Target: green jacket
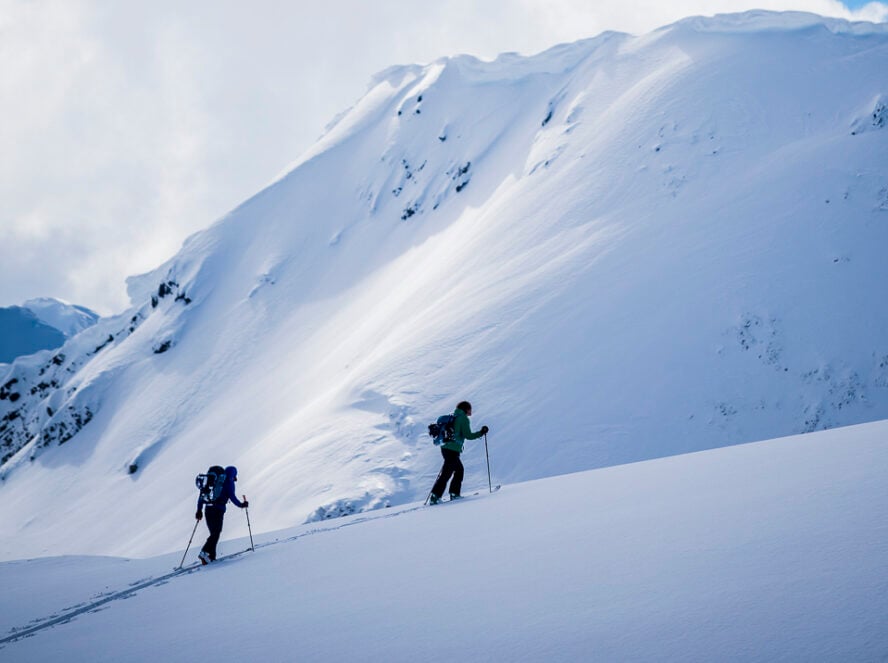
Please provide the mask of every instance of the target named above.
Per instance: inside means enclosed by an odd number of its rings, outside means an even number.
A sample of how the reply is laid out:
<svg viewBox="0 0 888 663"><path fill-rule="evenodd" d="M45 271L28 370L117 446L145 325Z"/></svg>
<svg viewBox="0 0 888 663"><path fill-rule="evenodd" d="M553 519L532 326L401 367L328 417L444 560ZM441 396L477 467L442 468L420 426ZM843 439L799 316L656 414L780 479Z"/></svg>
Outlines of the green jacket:
<svg viewBox="0 0 888 663"><path fill-rule="evenodd" d="M465 440L472 440L480 438L483 434L479 431L473 432L471 430L469 416L462 410L458 408L454 411L454 431L453 440L442 445L442 448L447 449L462 453Z"/></svg>

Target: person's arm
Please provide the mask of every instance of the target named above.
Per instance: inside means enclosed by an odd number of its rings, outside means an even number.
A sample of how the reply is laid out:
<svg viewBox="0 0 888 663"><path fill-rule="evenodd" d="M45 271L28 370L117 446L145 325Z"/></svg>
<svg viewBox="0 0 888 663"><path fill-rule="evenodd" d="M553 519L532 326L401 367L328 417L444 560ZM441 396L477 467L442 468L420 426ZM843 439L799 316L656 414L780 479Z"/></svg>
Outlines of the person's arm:
<svg viewBox="0 0 888 663"><path fill-rule="evenodd" d="M197 503L196 519L199 520L202 518L203 512L203 502L202 497L203 496L199 495Z"/></svg>
<svg viewBox="0 0 888 663"><path fill-rule="evenodd" d="M459 418L459 422L462 428L461 427L462 438L469 440L474 440L483 436L487 431L487 427L483 427L478 431L472 433L469 417L467 416Z"/></svg>
<svg viewBox="0 0 888 663"><path fill-rule="evenodd" d="M470 431L466 434L465 439L474 440L479 438L485 435L489 430L486 426L482 426L482 428L475 432ZM469 426L466 427L469 428Z"/></svg>
<svg viewBox="0 0 888 663"><path fill-rule="evenodd" d="M231 502L240 508L245 508L246 504L240 501L237 497L235 493L235 488L234 481L226 481L226 491Z"/></svg>

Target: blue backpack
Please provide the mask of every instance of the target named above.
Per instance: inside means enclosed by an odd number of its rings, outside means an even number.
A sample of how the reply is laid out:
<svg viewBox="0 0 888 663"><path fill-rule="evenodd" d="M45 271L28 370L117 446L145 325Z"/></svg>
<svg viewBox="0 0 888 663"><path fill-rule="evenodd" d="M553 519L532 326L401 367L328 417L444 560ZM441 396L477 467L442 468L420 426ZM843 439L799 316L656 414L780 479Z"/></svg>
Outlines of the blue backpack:
<svg viewBox="0 0 888 663"><path fill-rule="evenodd" d="M226 478L225 470L220 466L211 466L205 474L200 474L196 476L195 483L200 492L200 496L203 503L208 504L213 504L221 498Z"/></svg>
<svg viewBox="0 0 888 663"><path fill-rule="evenodd" d="M435 423L429 424L429 435L433 438L433 442L437 447L454 439L454 428L455 416L451 414L440 416Z"/></svg>

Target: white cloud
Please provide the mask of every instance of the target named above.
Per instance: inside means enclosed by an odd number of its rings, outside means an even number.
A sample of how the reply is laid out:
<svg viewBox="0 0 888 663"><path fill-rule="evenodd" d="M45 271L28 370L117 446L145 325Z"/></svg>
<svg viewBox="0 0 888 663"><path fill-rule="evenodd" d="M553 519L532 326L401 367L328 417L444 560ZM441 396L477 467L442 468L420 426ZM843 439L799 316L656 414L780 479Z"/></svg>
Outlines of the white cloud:
<svg viewBox="0 0 888 663"><path fill-rule="evenodd" d="M396 63L427 62L443 55L466 52L490 59L501 51L537 52L557 43L591 36L608 29L640 34L688 15L722 13L756 8L809 11L856 20L887 20L888 4L872 3L853 12L835 0L686 0L677 2L601 0L440 0L436 2L339 0L294 3L225 1L129 3L106 3L77 0L0 0L0 200L0 258L5 274L0 284L0 305L19 303L31 297L52 295L108 313L126 306L124 276L151 269L174 253L188 234L204 227L263 186L310 145L331 118L361 94L372 73Z"/></svg>

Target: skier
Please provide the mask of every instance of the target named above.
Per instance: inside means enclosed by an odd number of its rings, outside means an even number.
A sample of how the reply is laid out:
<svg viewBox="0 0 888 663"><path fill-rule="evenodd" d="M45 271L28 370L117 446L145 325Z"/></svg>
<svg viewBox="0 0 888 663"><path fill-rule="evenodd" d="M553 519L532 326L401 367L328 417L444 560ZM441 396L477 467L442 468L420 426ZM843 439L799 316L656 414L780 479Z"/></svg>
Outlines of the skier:
<svg viewBox="0 0 888 663"><path fill-rule="evenodd" d="M210 534L197 558L205 565L216 559L216 547L221 534L226 505L229 500L240 508L246 508L250 505L245 499L242 503L235 494L235 483L237 479L237 469L233 466L225 467L225 481L221 495L213 502L206 502L206 523ZM205 503L202 496L198 497L196 519L200 521L203 516L203 507Z"/></svg>
<svg viewBox="0 0 888 663"><path fill-rule="evenodd" d="M486 435L489 430L486 425L476 432L472 432L469 417L472 413L472 407L469 402L463 401L458 404L454 412L453 433L453 439L444 443L441 447L441 451L444 461L440 474L432 489L429 500L431 504L436 504L440 501L448 482L453 477L450 483L450 500L460 499L461 486L464 474L464 468L460 458L465 440L474 440Z"/></svg>

